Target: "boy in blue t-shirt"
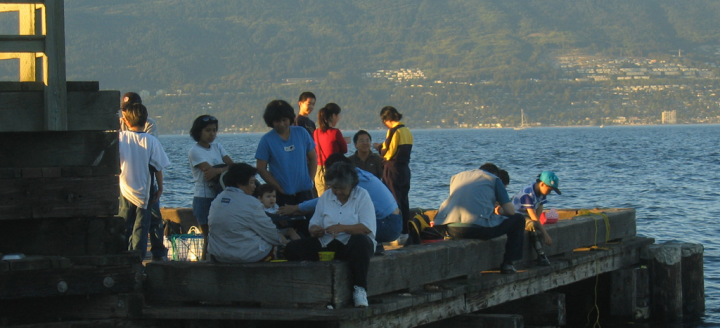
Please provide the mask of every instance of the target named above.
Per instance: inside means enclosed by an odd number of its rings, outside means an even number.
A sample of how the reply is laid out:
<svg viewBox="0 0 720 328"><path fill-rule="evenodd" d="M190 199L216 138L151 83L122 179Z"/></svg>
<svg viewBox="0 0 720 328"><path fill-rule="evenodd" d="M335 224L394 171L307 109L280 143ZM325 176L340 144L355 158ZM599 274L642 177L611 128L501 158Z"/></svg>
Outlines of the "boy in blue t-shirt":
<svg viewBox="0 0 720 328"><path fill-rule="evenodd" d="M547 203L547 196L554 190L557 194L561 194L559 188L559 180L553 171L543 171L538 177L535 182L524 187L521 191L514 195L512 201L516 212L525 215L526 219L526 231L530 231L531 240L538 255L538 264L543 265L549 265L550 263L543 250L542 245L539 240L538 230L542 235L545 244L552 245L552 240L546 231L543 225L539 222L539 218L543 211L544 204Z"/></svg>

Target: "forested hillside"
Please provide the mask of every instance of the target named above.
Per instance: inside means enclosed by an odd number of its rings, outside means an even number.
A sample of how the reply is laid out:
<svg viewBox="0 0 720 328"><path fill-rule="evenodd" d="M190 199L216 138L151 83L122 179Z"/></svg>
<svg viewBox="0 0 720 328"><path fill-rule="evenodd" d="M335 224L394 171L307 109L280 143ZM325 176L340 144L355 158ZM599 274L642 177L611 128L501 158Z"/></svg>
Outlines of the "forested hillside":
<svg viewBox="0 0 720 328"><path fill-rule="evenodd" d="M67 65L69 80L98 80L103 89L150 91L153 96L147 101L153 114L161 116L166 132L187 129L193 117L207 111L238 127L263 130L260 118L265 102L278 97L294 103L299 92L310 89L318 94L318 108L328 101L338 102L344 110L343 122L348 127L378 127L378 109L386 104L396 105L417 126L436 126L442 119L458 120L446 114L465 104L486 122L493 117L518 116L518 107L524 107L529 116L549 124L568 124L557 116L572 108L560 98L541 108L532 107L541 100L529 99L500 104L498 100L488 100L491 94L561 94L570 90L572 99L582 88L559 81L563 75L554 58L561 54L580 53L606 57L645 57L672 60L670 50L690 49L720 41L720 1L708 0L679 1L675 0L367 0L202 0L66 0ZM403 68L422 70L424 79L398 81L371 77L365 73ZM5 35L16 30L16 17L2 13L0 28ZM451 81L464 84L413 92L418 84L426 88L435 81ZM0 78L15 79L12 63L0 63ZM686 65L714 60L690 54L682 59ZM159 89L182 96L154 96ZM540 117L540 110L559 111ZM533 79L545 84L527 86ZM590 112L580 115L613 115Z"/></svg>

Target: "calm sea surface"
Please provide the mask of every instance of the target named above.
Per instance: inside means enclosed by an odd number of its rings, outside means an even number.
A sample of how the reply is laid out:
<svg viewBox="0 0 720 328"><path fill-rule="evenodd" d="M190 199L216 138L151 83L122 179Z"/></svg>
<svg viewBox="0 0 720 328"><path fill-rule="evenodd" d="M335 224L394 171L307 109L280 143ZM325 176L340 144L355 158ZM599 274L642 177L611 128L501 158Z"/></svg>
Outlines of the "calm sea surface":
<svg viewBox="0 0 720 328"><path fill-rule="evenodd" d="M511 195L530 182L543 170L552 170L559 176L562 195L551 194L546 208L632 207L637 210L638 234L655 238L658 243L679 241L704 244L706 303L707 310L702 322L690 326L707 327L720 327L719 242L714 236L720 232L720 196L720 152L719 147L720 125L680 125L674 126L591 127L573 128L532 128L518 131L507 129L437 130L412 130L415 139L410 167L412 171L410 207L437 208L447 196L450 177L458 172L479 167L483 162L492 162L511 173L511 183L508 190ZM165 191L160 204L169 207L191 207L193 186L187 154L194 141L188 135L180 136L160 136L161 141L173 164L165 172ZM220 135L217 139L226 149L235 162L246 162L255 165L255 149L262 134L239 134L235 135ZM383 140L385 131L371 131L374 141ZM356 131L345 131L347 137Z"/></svg>

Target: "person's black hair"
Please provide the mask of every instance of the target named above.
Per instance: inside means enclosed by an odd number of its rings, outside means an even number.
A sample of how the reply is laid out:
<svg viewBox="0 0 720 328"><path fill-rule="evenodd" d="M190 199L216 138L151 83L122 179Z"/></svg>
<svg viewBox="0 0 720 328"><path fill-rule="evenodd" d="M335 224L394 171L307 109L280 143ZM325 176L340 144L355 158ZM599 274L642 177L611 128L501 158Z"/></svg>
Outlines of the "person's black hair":
<svg viewBox="0 0 720 328"><path fill-rule="evenodd" d="M299 97L299 102L303 102L309 98L316 99L317 99L315 95L311 92L307 91L303 92L302 92Z"/></svg>
<svg viewBox="0 0 720 328"><path fill-rule="evenodd" d="M403 115L398 112L397 109L391 106L386 106L381 109L380 115L381 119L383 122L388 121L399 121L402 119Z"/></svg>
<svg viewBox="0 0 720 328"><path fill-rule="evenodd" d="M334 164L338 162L350 163L352 166L352 162L351 160L340 153L333 153L324 161L325 167L330 167Z"/></svg>
<svg viewBox="0 0 720 328"><path fill-rule="evenodd" d="M273 128L273 122L282 120L284 118L288 118L292 124L295 119L295 115L293 107L284 100L274 100L269 102L263 114L263 118L267 126Z"/></svg>
<svg viewBox="0 0 720 328"><path fill-rule="evenodd" d="M276 188L272 185L267 183L256 187L254 194L255 197L258 198L262 197L264 194L269 193L276 192Z"/></svg>
<svg viewBox="0 0 720 328"><path fill-rule="evenodd" d="M480 169L488 172L496 176L500 175L499 174L499 169L495 164L491 163L486 163L481 166L480 165Z"/></svg>
<svg viewBox="0 0 720 328"><path fill-rule="evenodd" d="M359 182L359 178L356 170L353 164L349 163L342 162L338 162L333 164L333 165L326 169L325 176L325 181L328 188L337 187L346 187L355 188Z"/></svg>
<svg viewBox="0 0 720 328"><path fill-rule="evenodd" d="M201 134L203 129L209 125L215 124L217 129L219 129L219 123L217 119L213 116L206 114L197 117L194 121L189 133L192 138L197 142L200 141Z"/></svg>
<svg viewBox="0 0 720 328"><path fill-rule="evenodd" d="M500 178L503 184L503 185L507 187L510 183L510 178L509 174L506 170L502 169L499 169L498 179L499 178Z"/></svg>
<svg viewBox="0 0 720 328"><path fill-rule="evenodd" d="M359 130L353 137L353 144L357 144L357 142L360 136L363 135L367 135L369 138L371 142L372 140L372 138L370 134L365 130Z"/></svg>
<svg viewBox="0 0 720 328"><path fill-rule="evenodd" d="M249 164L243 163L235 163L230 165L224 177L224 181L227 187L236 187L239 185L248 185L250 178L255 176L257 173L257 169Z"/></svg>
<svg viewBox="0 0 720 328"><path fill-rule="evenodd" d="M330 128L331 128L330 124L330 120L334 114L340 115L341 110L340 106L335 103L328 103L322 108L318 111L318 115L317 122L321 131L326 132Z"/></svg>
<svg viewBox="0 0 720 328"><path fill-rule="evenodd" d="M139 103L135 103L127 106L122 110L122 116L126 119L129 126L132 127L144 127L147 121L148 112L145 106Z"/></svg>

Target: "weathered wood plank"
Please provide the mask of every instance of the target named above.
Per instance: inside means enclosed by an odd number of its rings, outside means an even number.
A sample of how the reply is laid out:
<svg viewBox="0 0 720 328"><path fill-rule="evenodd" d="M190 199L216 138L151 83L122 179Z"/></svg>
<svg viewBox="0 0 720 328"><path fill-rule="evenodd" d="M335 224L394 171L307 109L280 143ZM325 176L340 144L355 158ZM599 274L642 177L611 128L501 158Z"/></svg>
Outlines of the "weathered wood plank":
<svg viewBox="0 0 720 328"><path fill-rule="evenodd" d="M43 59L44 79L46 87L44 91L44 129L48 131L64 131L68 129L68 100L66 80L65 39L64 4L64 0L46 1L43 12L43 33L45 37L44 55Z"/></svg>
<svg viewBox="0 0 720 328"><path fill-rule="evenodd" d="M191 208L170 208L162 207L161 212L163 219L182 225L182 231L187 232L193 226L199 227L198 223L194 216L193 212Z"/></svg>
<svg viewBox="0 0 720 328"><path fill-rule="evenodd" d="M44 4L45 2L45 0L1 0L4 2L2 3L11 4Z"/></svg>
<svg viewBox="0 0 720 328"><path fill-rule="evenodd" d="M26 271L18 271L0 272L0 299L14 299L71 295L81 295L105 293L121 293L132 292L140 281L141 273L140 265L132 266L127 266L104 267L100 268L94 267L82 267L76 266L69 269L57 269Z"/></svg>
<svg viewBox="0 0 720 328"><path fill-rule="evenodd" d="M459 328L524 328L524 316L512 314L465 314L424 325L420 328L444 328L448 327Z"/></svg>
<svg viewBox="0 0 720 328"><path fill-rule="evenodd" d="M0 35L0 52L21 53L28 53L45 52L45 36L39 35Z"/></svg>
<svg viewBox="0 0 720 328"><path fill-rule="evenodd" d="M460 240L407 247L387 252L384 257L374 257L371 261L368 277L368 295L376 295L438 281L467 275L499 267L504 253L505 237L500 237L488 241L470 240ZM606 231L605 219L601 216L583 216L560 221L556 224L546 226L546 229L554 241L553 245L545 248L545 252L550 256L566 253L580 247L603 244ZM607 210L606 214L610 225L610 240L636 235L635 211L631 208L622 210ZM524 260L534 259L535 255L533 251L529 251L529 243L527 233L525 243L528 249L524 254ZM421 274L415 274L415 268L423 267L432 262L433 269ZM595 240L595 235L603 237L599 240Z"/></svg>
<svg viewBox="0 0 720 328"><path fill-rule="evenodd" d="M119 123L117 113L119 109L118 100L121 97L119 91L101 91L97 92L67 92L68 130L72 131L91 130L117 130Z"/></svg>
<svg viewBox="0 0 720 328"><path fill-rule="evenodd" d="M69 323L74 320L126 318L139 316L142 309L143 295L139 293L123 293L119 294L96 294L76 296L63 296L59 298L45 298L19 299L7 301L0 301L0 319L4 324L14 326L20 322L28 323L33 322L43 323L56 322L60 317L63 322ZM146 327L155 326L147 322ZM76 327L74 324L67 327Z"/></svg>
<svg viewBox="0 0 720 328"><path fill-rule="evenodd" d="M333 296L332 284L334 264L325 262L305 262L265 263L234 265L208 262L174 262L149 262L146 267L148 299L159 302L171 300L176 301L244 302L284 302L329 305Z"/></svg>
<svg viewBox="0 0 720 328"><path fill-rule="evenodd" d="M117 115L118 107L119 91L100 91L96 92L86 91L78 91L74 92L68 92L65 101L67 109L66 117L68 129L72 131L96 131L117 130L119 126ZM6 119L0 122L0 132L31 132L44 131L43 121L44 103L41 91L36 92L28 91L18 92L0 92L0 113L5 113ZM78 88L92 88L92 86L79 85Z"/></svg>
<svg viewBox="0 0 720 328"><path fill-rule="evenodd" d="M25 220L0 220L0 252L5 254L20 253L27 255L60 256L64 257L110 255L115 254L122 258L127 251L127 245L124 235L124 228L125 224L123 218L111 216L112 217L70 218L60 218ZM89 260L79 259L78 265L90 264ZM111 258L106 260L111 262L116 260ZM100 265L96 263L92 265Z"/></svg>
<svg viewBox="0 0 720 328"><path fill-rule="evenodd" d="M22 259L2 261L8 263L7 270L1 270L4 271L25 271L49 269L66 269L72 266L70 259L59 257L33 256L28 256Z"/></svg>
<svg viewBox="0 0 720 328"><path fill-rule="evenodd" d="M562 326L566 325L566 312L565 295L561 293L557 293L547 292L533 295L513 301L498 305L482 311L483 314L492 314L518 315L524 318L524 324L532 326Z"/></svg>
<svg viewBox="0 0 720 328"><path fill-rule="evenodd" d="M0 140L12 140L12 142L0 142L0 168L32 168L55 167L107 167L112 168L119 173L119 161L118 134L113 132L97 131L74 131L70 132L11 133L0 133Z"/></svg>
<svg viewBox="0 0 720 328"><path fill-rule="evenodd" d="M376 256L371 259L368 275L368 295L373 296L404 290L420 290L427 284L459 277L477 276L479 272L499 267L504 250L505 237L485 241L477 240L459 240L413 246L387 251L384 256ZM157 265L152 263L148 265L149 280L168 285L151 294L173 293L174 297L183 300L202 300L221 299L225 301L252 302L255 298L240 292L247 290L262 294L275 294L279 288L270 278L263 280L259 277L250 284L245 279L231 283L233 292L218 298L202 290L226 290L221 280L211 280L201 287L200 283L187 278L190 271L196 271L198 275L214 275L218 272L199 273L205 271L221 270L223 275L232 276L258 275L251 272L245 264L225 265L220 269L208 264L184 263L180 264L156 264L163 270L155 271L149 269ZM352 290L347 279L349 273L347 264L338 260L328 263L306 263L307 267L322 268L326 264L332 279L321 278L300 274L283 274L282 270L298 270L291 266L277 266L266 271L286 279L295 279L294 284L301 286L308 284L307 277L312 277L313 283L330 292L312 296L303 296L297 299L291 294L284 297L282 302L333 304L337 309L351 303ZM582 246L589 246L595 243L594 237L597 225L599 235L605 236L604 218L598 217L580 217L570 220L564 220L550 228L557 245L545 251L548 255L561 254ZM635 232L635 210L609 211L608 218L611 228L610 234L613 238L628 237ZM558 268L554 265L550 267L540 268L539 272L547 273ZM416 268L426 268L430 263L433 270L425 270L419 275ZM283 281L281 287L294 285L292 281ZM256 264L257 268L269 268L268 264ZM525 254L525 260L531 259L532 254ZM526 274L511 275L521 277ZM177 286L188 286L183 288L174 288ZM577 262L584 258L578 256ZM597 242L602 245L603 240ZM315 297L328 297L323 299Z"/></svg>
<svg viewBox="0 0 720 328"><path fill-rule="evenodd" d="M4 179L0 187L0 220L26 219L37 218L55 218L109 216L117 214L118 210L119 182L117 176L102 176L98 177L57 178L15 179Z"/></svg>
<svg viewBox="0 0 720 328"><path fill-rule="evenodd" d="M526 296L528 292L538 293L589 278L595 275L639 262L639 248L655 241L651 239L639 237L619 245L613 245L609 251L583 252L573 255L579 258L589 258L574 266L569 261L558 261L551 273L535 268L531 269L524 275L510 275L488 274L479 279L459 279L437 283L441 290L432 292L421 292L422 296L417 299L418 293L412 293L406 296L396 293L387 294L370 298L370 307L363 309L351 309L319 310L246 308L223 306L166 306L154 304L143 309L143 318L166 319L262 320L275 321L337 321L339 327L381 327L392 324L393 327L413 327L456 315L465 314ZM148 263L148 269L152 268L154 263ZM501 297L492 297L498 293ZM424 299L425 303L416 301Z"/></svg>
<svg viewBox="0 0 720 328"><path fill-rule="evenodd" d="M0 81L0 92L15 92L38 91L43 91L45 87L44 83L41 81L23 81L19 82L9 81ZM99 81L67 81L67 92L99 92Z"/></svg>

